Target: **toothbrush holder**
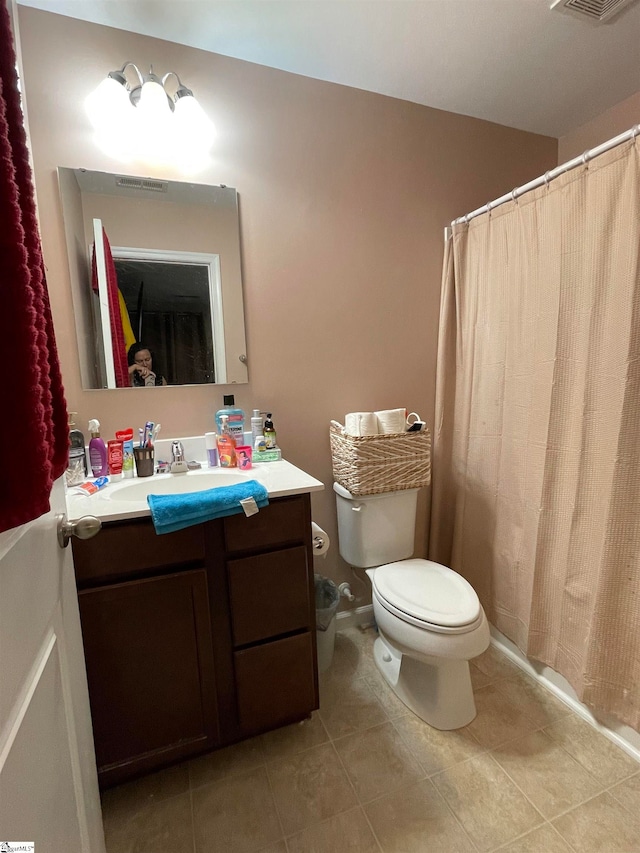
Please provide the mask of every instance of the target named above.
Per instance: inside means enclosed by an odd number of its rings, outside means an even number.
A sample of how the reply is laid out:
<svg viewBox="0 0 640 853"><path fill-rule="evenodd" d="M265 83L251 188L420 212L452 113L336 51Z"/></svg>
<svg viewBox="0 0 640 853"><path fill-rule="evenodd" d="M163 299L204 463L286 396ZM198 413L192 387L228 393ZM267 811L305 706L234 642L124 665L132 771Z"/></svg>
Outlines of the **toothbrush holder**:
<svg viewBox="0 0 640 853"><path fill-rule="evenodd" d="M146 447L134 447L134 455L137 477L146 477L154 475L154 449Z"/></svg>

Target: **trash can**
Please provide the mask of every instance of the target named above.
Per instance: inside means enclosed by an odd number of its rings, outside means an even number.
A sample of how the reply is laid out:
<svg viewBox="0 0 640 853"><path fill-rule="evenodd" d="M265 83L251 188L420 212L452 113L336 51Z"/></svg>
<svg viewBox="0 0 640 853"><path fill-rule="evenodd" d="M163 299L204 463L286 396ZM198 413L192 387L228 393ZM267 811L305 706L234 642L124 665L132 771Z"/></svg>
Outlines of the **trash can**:
<svg viewBox="0 0 640 853"><path fill-rule="evenodd" d="M336 623L335 616L340 599L340 594L337 586L333 581L318 574L314 574L315 594L318 668L320 672L326 671L331 664L334 650Z"/></svg>

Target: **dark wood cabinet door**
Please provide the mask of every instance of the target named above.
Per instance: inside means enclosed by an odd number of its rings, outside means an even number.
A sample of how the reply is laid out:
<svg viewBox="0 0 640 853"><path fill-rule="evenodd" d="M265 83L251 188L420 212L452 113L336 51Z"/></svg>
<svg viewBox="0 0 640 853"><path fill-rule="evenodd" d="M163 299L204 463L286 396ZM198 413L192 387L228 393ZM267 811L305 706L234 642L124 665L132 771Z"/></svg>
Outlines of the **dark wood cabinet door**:
<svg viewBox="0 0 640 853"><path fill-rule="evenodd" d="M139 580L80 591L79 598L97 761L101 784L112 784L159 766L215 747L219 740L211 633L209 617L206 570L196 569L149 579Z"/></svg>

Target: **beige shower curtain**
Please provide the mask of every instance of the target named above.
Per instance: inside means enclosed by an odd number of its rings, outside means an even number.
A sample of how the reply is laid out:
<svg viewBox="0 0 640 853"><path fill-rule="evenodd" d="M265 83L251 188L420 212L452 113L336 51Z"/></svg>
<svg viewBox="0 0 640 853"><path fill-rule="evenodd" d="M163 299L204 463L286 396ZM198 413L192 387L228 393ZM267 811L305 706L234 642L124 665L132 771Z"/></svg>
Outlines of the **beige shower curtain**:
<svg viewBox="0 0 640 853"><path fill-rule="evenodd" d="M640 140L636 138L489 213L454 228L446 250L443 279L435 426L430 557L459 571L476 589L490 621L526 653L563 674L594 713L605 712L640 730Z"/></svg>

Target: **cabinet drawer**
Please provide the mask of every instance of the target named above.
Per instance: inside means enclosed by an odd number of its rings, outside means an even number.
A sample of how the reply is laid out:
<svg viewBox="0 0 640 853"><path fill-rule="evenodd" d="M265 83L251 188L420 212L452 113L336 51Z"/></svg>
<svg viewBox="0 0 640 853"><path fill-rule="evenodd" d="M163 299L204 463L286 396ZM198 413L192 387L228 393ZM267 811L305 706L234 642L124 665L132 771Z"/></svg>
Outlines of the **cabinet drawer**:
<svg viewBox="0 0 640 853"><path fill-rule="evenodd" d="M130 521L122 523L106 524L95 538L88 540L73 539L72 543L77 585L101 582L136 572L197 561L204 561L204 539L202 526L195 526L168 534L157 536L150 518L139 521Z"/></svg>
<svg viewBox="0 0 640 853"><path fill-rule="evenodd" d="M276 546L296 542L305 543L310 536L310 512L308 508L308 495L301 495L290 498L277 499L254 515L248 518L243 515L237 515L224 518L224 533L227 553L233 553L250 550L263 550Z"/></svg>
<svg viewBox="0 0 640 853"><path fill-rule="evenodd" d="M239 720L243 735L276 727L302 718L318 707L314 660L315 651L311 632L235 652L236 685Z"/></svg>
<svg viewBox="0 0 640 853"><path fill-rule="evenodd" d="M306 549L303 545L292 548L229 561L228 568L233 644L239 646L302 629L311 627L310 584L307 569Z"/></svg>

